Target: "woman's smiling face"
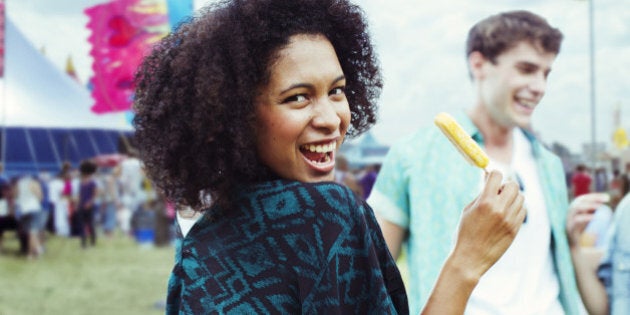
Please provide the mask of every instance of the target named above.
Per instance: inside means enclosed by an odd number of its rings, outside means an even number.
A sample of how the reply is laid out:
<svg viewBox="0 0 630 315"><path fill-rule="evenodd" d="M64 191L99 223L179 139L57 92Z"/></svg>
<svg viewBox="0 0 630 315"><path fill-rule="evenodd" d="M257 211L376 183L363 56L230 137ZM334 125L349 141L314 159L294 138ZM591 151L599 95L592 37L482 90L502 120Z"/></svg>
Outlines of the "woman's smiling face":
<svg viewBox="0 0 630 315"><path fill-rule="evenodd" d="M325 36L300 34L291 37L288 45L279 50L274 61L270 66L270 78L269 83L261 87L256 98L256 141L258 154L263 163L269 167L280 177L305 182L334 181L335 153L342 143L349 126L351 114L345 92L346 81L333 46Z"/></svg>

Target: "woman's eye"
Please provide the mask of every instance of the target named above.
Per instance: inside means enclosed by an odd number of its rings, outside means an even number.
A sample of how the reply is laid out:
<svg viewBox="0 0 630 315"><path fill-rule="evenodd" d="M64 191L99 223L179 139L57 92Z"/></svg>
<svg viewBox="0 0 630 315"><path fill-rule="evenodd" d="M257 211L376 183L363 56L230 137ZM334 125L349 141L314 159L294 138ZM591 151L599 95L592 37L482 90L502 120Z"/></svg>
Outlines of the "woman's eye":
<svg viewBox="0 0 630 315"><path fill-rule="evenodd" d="M299 94L288 97L283 102L283 103L296 102L303 102L307 100L306 96L303 94Z"/></svg>
<svg viewBox="0 0 630 315"><path fill-rule="evenodd" d="M337 88L333 88L329 93L329 95L340 95L345 93L345 87L335 87Z"/></svg>

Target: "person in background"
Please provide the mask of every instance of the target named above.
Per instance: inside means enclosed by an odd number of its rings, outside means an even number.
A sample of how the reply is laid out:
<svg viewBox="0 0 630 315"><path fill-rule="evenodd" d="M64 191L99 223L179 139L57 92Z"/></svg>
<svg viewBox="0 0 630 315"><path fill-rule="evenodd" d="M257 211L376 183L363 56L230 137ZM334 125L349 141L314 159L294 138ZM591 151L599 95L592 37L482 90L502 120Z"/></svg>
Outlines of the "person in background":
<svg viewBox="0 0 630 315"><path fill-rule="evenodd" d="M10 182L9 178L5 175L4 169L4 165L1 161L0 164L0 188L4 188L8 186L9 186ZM2 192L1 190L0 193Z"/></svg>
<svg viewBox="0 0 630 315"><path fill-rule="evenodd" d="M100 211L101 213L103 233L107 237L112 237L117 227L117 212L122 206L120 199L120 188L119 183L116 177L113 173L113 169L110 167L102 168L99 174L101 185Z"/></svg>
<svg viewBox="0 0 630 315"><path fill-rule="evenodd" d="M55 235L62 236L69 236L70 233L68 217L68 208L66 200L63 198L62 194L64 187L63 174L63 168L60 173L50 179L48 183L49 195L49 199L52 206L52 211L51 213L54 230Z"/></svg>
<svg viewBox="0 0 630 315"><path fill-rule="evenodd" d="M577 198L582 200L581 205L572 208L567 217L567 233L570 241L572 258L574 263L578 286L587 311L592 315L623 315L630 314L630 254L630 204L630 194L626 192L625 196L615 209L605 248L589 247L583 246L581 240L586 227L594 216L594 211L610 200L607 194L596 193L583 195Z"/></svg>
<svg viewBox="0 0 630 315"><path fill-rule="evenodd" d="M0 163L0 255L4 252L3 242L4 236L4 232L10 230L16 231L20 246L20 252L26 254L28 253L28 233L21 229L16 214L15 198L16 192L16 185L17 179L14 178L10 179L4 176L2 168L2 163Z"/></svg>
<svg viewBox="0 0 630 315"><path fill-rule="evenodd" d="M337 151L347 136L356 136L367 130L375 121L382 80L363 11L356 5L344 0L231 0L212 4L155 45L140 67L137 77L134 110L135 138L148 174L158 189L179 208L190 208L201 213L176 250L176 261L168 286L167 314L198 314L221 313L248 314L408 314L407 299L402 279L387 248L371 208L349 188L334 182ZM460 314L476 281L508 247L524 218L523 198L514 182L502 183L501 173L489 172L483 191L470 203L461 207L463 218L458 234L457 245L444 265L444 270L425 309L426 314Z"/></svg>
<svg viewBox="0 0 630 315"><path fill-rule="evenodd" d="M143 247L152 247L155 243L156 219L156 207L157 203L154 201L149 202L145 202L139 206L139 207L133 214L131 220L131 231L137 243Z"/></svg>
<svg viewBox="0 0 630 315"><path fill-rule="evenodd" d="M80 179L77 178L77 170L73 168L70 162L64 162L61 169L60 174L62 182L61 197L59 205L64 209L61 211L67 213L68 228L69 236L76 237L81 235L80 231L81 227L80 217L77 210L77 203L79 195L79 183ZM63 213L59 213L59 219L61 222ZM63 228L63 223L60 224Z"/></svg>
<svg viewBox="0 0 630 315"><path fill-rule="evenodd" d="M348 159L342 155L337 155L336 159L335 182L339 183L348 187L358 196L363 196L362 188L359 183L355 175L352 173Z"/></svg>
<svg viewBox="0 0 630 315"><path fill-rule="evenodd" d="M27 252L28 259L35 259L40 257L43 253L40 229L40 212L43 210L41 205L43 198L40 182L31 175L24 175L17 180L15 201L16 211L16 216L18 219L20 229L27 234L28 241Z"/></svg>
<svg viewBox="0 0 630 315"><path fill-rule="evenodd" d="M481 20L469 30L466 46L467 63L475 94L469 109L452 115L485 151L491 160L488 169L497 170L518 183L525 197L527 216L513 243L505 253L478 281L466 306L465 314L578 314L581 304L576 284L564 226L568 205L564 168L559 158L544 147L531 130L532 115L545 94L549 75L560 48L563 37L561 31L549 24L543 17L528 11L518 10L495 14ZM461 218L461 210L480 189L478 183L483 183L484 171L467 163L437 127L431 125L393 144L386 156L368 202L374 209L393 257L397 259L404 243L409 271L409 292L412 313L417 313L428 298L441 269L439 265L451 254L456 239L453 232Z"/></svg>
<svg viewBox="0 0 630 315"><path fill-rule="evenodd" d="M587 194L591 192L591 188L592 178L588 171L586 165L582 164L578 164L575 168L575 170L571 178L572 194L574 198L584 194Z"/></svg>
<svg viewBox="0 0 630 315"><path fill-rule="evenodd" d="M611 199L610 203L612 208L614 209L620 201L625 195L624 192L630 191L630 181L628 177L617 169L613 170L613 175L609 185L609 192Z"/></svg>
<svg viewBox="0 0 630 315"><path fill-rule="evenodd" d="M12 202L10 202L12 191L10 180L5 176L4 172L4 168L2 162L0 162L0 254L3 253L3 241L4 231L9 230L17 230L17 222L14 215L13 211Z"/></svg>
<svg viewBox="0 0 630 315"><path fill-rule="evenodd" d="M95 247L97 238L97 232L95 228L95 213L97 208L96 199L98 195L98 189L97 184L93 176L97 170L97 165L93 162L89 160L85 160L80 163L79 170L80 174L79 195L77 205L77 214L79 219L80 235L82 248L87 248L87 239L89 235L91 245Z"/></svg>
<svg viewBox="0 0 630 315"><path fill-rule="evenodd" d="M593 178L594 182L594 192L606 192L609 188L608 186L609 182L608 173L605 167L599 167L595 169L595 170Z"/></svg>
<svg viewBox="0 0 630 315"><path fill-rule="evenodd" d="M363 196L364 200L365 199L369 198L371 191L378 174L380 168L380 164L370 164L365 167L364 173L359 182L362 188Z"/></svg>
<svg viewBox="0 0 630 315"><path fill-rule="evenodd" d="M35 177L35 180L39 182L39 185L41 189L42 198L41 201L41 210L37 216L38 228L40 235L39 237L43 251L45 251L46 240L47 232L54 233L54 226L53 221L50 214L54 212L54 205L51 201L50 194L49 183L51 179L49 172L42 172Z"/></svg>
<svg viewBox="0 0 630 315"><path fill-rule="evenodd" d="M131 236L131 222L132 212L130 208L129 202L132 198L129 198L128 194L124 192L124 188L123 181L121 175L122 171L120 167L116 167L113 171L113 175L116 182L116 185L119 191L119 204L116 211L116 224L123 234L126 235Z"/></svg>
<svg viewBox="0 0 630 315"><path fill-rule="evenodd" d="M116 171L121 188L121 202L130 212L129 216L131 216L140 206L145 200L143 190L144 173L142 169L142 163L138 157L137 151L135 148L129 150L127 158L126 158L117 165L118 170Z"/></svg>

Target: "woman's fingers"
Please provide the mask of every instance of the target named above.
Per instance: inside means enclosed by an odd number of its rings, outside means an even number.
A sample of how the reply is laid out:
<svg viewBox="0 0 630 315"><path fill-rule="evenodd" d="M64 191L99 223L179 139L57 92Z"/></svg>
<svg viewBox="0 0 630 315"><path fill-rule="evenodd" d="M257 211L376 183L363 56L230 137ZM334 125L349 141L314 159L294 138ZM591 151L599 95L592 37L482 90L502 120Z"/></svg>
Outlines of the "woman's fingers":
<svg viewBox="0 0 630 315"><path fill-rule="evenodd" d="M566 225L566 228L570 244L574 245L578 244L579 238L584 231L587 225L591 220L597 208L598 208L603 204L610 201L610 195L603 193L592 193L579 196L572 201L569 207Z"/></svg>
<svg viewBox="0 0 630 315"><path fill-rule="evenodd" d="M506 215L507 220L518 224L522 224L525 218L527 211L525 207L524 197L522 193L518 189L518 184L517 189L513 200L506 209L507 212Z"/></svg>
<svg viewBox="0 0 630 315"><path fill-rule="evenodd" d="M512 181L507 181L509 182L504 183L501 189L499 194L501 197L502 207L503 205L506 209L510 207L514 202L516 198L519 194L519 186L516 182Z"/></svg>
<svg viewBox="0 0 630 315"><path fill-rule="evenodd" d="M486 183L483 190L480 195L481 197L488 196L493 196L499 193L501 188L501 184L503 179L503 176L501 172L495 170L491 170L486 177Z"/></svg>
<svg viewBox="0 0 630 315"><path fill-rule="evenodd" d="M569 208L568 221L579 226L588 222L592 217L597 208L610 200L610 196L605 193L592 193L579 196L572 201Z"/></svg>

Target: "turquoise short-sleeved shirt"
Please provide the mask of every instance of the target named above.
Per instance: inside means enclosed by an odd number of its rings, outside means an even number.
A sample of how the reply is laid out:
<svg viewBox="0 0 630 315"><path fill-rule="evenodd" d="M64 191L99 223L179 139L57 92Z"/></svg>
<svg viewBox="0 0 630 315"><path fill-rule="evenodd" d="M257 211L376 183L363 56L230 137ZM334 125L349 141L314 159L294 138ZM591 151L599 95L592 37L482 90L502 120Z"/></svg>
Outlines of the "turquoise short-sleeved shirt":
<svg viewBox="0 0 630 315"><path fill-rule="evenodd" d="M409 267L408 292L411 314L418 314L425 303L454 242L461 211L478 195L478 189L482 170L467 163L438 128L432 126L421 130L401 140L390 148L380 171L368 202L377 216L407 229L408 237L405 245L407 250L407 262ZM564 172L560 159L542 146L532 135L525 133L530 141L540 180L551 225L553 258L560 285L560 300L567 314L577 314L581 302L575 282L573 268L565 232L566 213L568 209L567 189L564 179ZM483 140L479 131L463 112L455 116L460 125L483 147Z"/></svg>

